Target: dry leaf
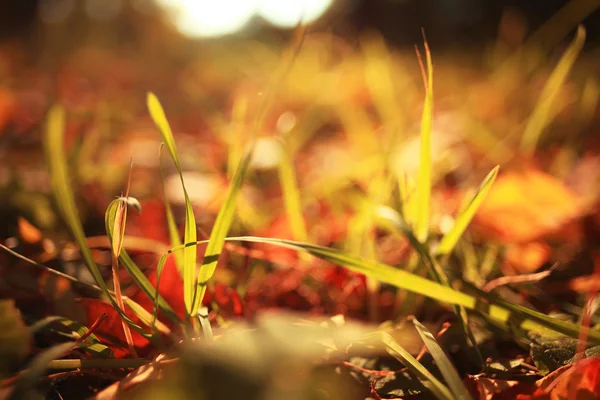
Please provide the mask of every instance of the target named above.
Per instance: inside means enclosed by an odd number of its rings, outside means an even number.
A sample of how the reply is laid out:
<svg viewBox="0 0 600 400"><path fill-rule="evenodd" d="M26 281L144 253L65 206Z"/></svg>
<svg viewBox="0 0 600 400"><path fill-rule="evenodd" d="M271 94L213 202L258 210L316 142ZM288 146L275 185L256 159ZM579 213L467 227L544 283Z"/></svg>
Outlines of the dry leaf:
<svg viewBox="0 0 600 400"><path fill-rule="evenodd" d="M559 180L541 171L530 168L521 172L514 171L499 176L479 210L475 219L475 223L480 232L488 239L492 239L504 243L526 243L555 232L564 227L581 214L579 198L573 193Z"/></svg>

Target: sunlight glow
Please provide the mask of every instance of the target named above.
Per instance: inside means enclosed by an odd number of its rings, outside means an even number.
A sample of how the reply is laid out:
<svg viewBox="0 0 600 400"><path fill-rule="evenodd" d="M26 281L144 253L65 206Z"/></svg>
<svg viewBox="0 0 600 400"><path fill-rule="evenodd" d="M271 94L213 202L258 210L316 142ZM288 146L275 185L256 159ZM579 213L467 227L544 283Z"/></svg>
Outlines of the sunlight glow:
<svg viewBox="0 0 600 400"><path fill-rule="evenodd" d="M273 25L284 28L292 28L301 21L306 22L312 22L324 13L334 0L205 0L155 0L158 4L171 12L173 16L173 21L179 31L186 36L195 37L215 37L234 33L242 29L253 16L257 15Z"/></svg>
<svg viewBox="0 0 600 400"><path fill-rule="evenodd" d="M325 12L331 4L333 0L297 0L293 1L289 0L285 1L277 0L261 0L257 12L257 13L273 25L285 28L291 28L295 26L300 22L309 23L315 20Z"/></svg>
<svg viewBox="0 0 600 400"><path fill-rule="evenodd" d="M192 37L210 37L226 35L233 33L241 29L247 23L254 13L257 5L257 0L160 0L159 3L171 9L174 14L174 22L180 32L185 35Z"/></svg>

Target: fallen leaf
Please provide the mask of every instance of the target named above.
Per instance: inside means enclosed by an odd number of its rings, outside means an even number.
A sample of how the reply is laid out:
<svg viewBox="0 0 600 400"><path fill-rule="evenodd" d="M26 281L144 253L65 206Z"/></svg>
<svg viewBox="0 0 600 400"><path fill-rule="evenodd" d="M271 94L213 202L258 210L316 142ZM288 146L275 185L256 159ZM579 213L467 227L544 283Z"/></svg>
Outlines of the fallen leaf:
<svg viewBox="0 0 600 400"><path fill-rule="evenodd" d="M475 225L485 238L494 240L504 243L527 243L555 232L559 230L572 221L581 214L579 198L559 180L539 170L529 168L523 171L512 171L499 176L479 209L475 219Z"/></svg>
<svg viewBox="0 0 600 400"><path fill-rule="evenodd" d="M549 394L551 400L579 400L596 399L600 397L600 357L590 357L572 364L572 367L564 370L560 374L554 381L547 386L545 392ZM535 392L533 399L542 398L544 397L535 397Z"/></svg>
<svg viewBox="0 0 600 400"><path fill-rule="evenodd" d="M543 264L549 260L551 253L551 248L546 243L539 241L536 242L511 244L512 245L507 246L505 253L505 260L519 273L531 273L537 271Z"/></svg>

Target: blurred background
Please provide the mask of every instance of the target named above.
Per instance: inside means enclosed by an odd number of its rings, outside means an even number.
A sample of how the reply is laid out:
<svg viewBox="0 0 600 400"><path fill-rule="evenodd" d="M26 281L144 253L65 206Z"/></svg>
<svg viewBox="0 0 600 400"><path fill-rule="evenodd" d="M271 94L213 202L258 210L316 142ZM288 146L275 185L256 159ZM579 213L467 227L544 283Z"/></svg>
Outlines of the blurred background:
<svg viewBox="0 0 600 400"><path fill-rule="evenodd" d="M0 18L1 26L0 31L3 38L30 36L40 24L62 24L78 19L85 25L123 23L137 13L139 18L146 13L171 13L170 19L182 33L191 37L219 37L231 34L252 35L260 31L271 31L293 27L299 19L305 6L305 21L320 21L321 26L347 33L374 28L393 44L410 46L421 40L420 29L425 29L432 44L439 46L462 45L481 46L497 38L498 25L506 12L515 13L529 29L536 29L570 1L564 0L491 0L300 0L290 1L284 3L272 0L230 0L219 2L184 0L30 0L15 1L3 0ZM588 27L590 42L597 43L600 33L600 16L596 13L584 19L583 23Z"/></svg>
<svg viewBox="0 0 600 400"><path fill-rule="evenodd" d="M414 194L424 93L422 73L414 46L423 49L422 28L432 51L434 71L431 232L439 236L450 225L465 196L499 163L504 173L532 168L551 174L550 186L534 193L547 208L513 203L499 227L497 210L479 213L472 242L528 244L576 217L596 213L599 189L600 18L600 0L201 0L3 0L0 10L0 238L22 236L23 219L41 229L44 236L64 245L67 235L53 204L43 153L44 119L49 106L58 102L67 109L66 144L71 174L88 236L104 235L104 209L126 186L130 158L134 163L131 192L143 205L144 213L128 218L128 233L169 244L157 155L160 139L145 107L146 92L155 92L163 105L177 139L187 186L201 232L209 232L244 147L254 132L260 137L238 207L232 234L283 237L336 246L397 266L407 260L408 244L374 231L363 200L396 208L406 200L399 192ZM300 51L284 78L272 86L285 51L293 43L294 27L301 21L311 24ZM516 250L513 267L502 272L534 271L553 258L546 244L535 247L528 259ZM176 218L183 220L183 194L174 166L165 163L165 191L176 207ZM263 257L275 264L289 266L299 262L295 253L263 249ZM257 133L254 125L270 87L275 94ZM552 250L566 259L580 248L575 239ZM334 308L350 299L341 284L329 304ZM348 307L361 314L365 302L358 297ZM548 88L558 64L565 77ZM579 23L585 27L585 44L582 31L572 46ZM223 274L224 283L246 277ZM575 55L572 61L560 61L567 50ZM300 299L306 307L313 307L308 298ZM326 276L312 275L326 283Z"/></svg>

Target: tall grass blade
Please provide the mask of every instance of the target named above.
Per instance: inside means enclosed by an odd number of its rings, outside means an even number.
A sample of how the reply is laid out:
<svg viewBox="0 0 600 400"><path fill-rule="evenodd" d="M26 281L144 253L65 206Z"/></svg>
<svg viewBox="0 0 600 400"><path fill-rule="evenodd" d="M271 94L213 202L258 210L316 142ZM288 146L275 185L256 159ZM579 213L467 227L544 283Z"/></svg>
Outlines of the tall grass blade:
<svg viewBox="0 0 600 400"><path fill-rule="evenodd" d="M193 300L192 315L196 315L206 292L208 281L213 275L227 235L233 220L237 195L240 190L253 154L256 137L262 129L264 121L275 97L278 89L294 63L302 47L306 33L306 26L300 24L296 29L291 45L282 55L282 59L272 81L267 87L254 124L250 139L250 145L237 166L225 201L218 213L215 223L211 232L199 274ZM190 243L196 240L191 241L186 238L184 243Z"/></svg>
<svg viewBox="0 0 600 400"><path fill-rule="evenodd" d="M287 145L282 142L281 157L278 167L278 171L281 184L285 208L290 224L291 231L294 239L300 241L307 241L308 237L306 226L304 219L301 200L300 191L298 187L296 173L292 155Z"/></svg>
<svg viewBox="0 0 600 400"><path fill-rule="evenodd" d="M556 99L574 63L582 49L585 41L586 33L585 28L580 25L577 30L576 36L559 61L549 78L540 95L539 100L527 122L521 141L521 149L529 154L533 153L545 128L549 125L553 117L552 113L552 109Z"/></svg>
<svg viewBox="0 0 600 400"><path fill-rule="evenodd" d="M252 145L241 161L231 183L227 197L218 214L215 222L213 226L205 252L203 262L199 273L195 291L192 312L196 315L206 292L208 281L213 275L216 268L219 256L222 252L225 240L233 220L235 209L237 195L241 188L246 172L251 160L253 147Z"/></svg>
<svg viewBox="0 0 600 400"><path fill-rule="evenodd" d="M386 333L382 333L382 340L390 354L408 368L412 373L416 375L423 385L439 400L454 400L454 398L451 391L434 376L418 361L408 352L398 344L390 334Z"/></svg>
<svg viewBox="0 0 600 400"><path fill-rule="evenodd" d="M420 154L416 192L417 212L414 229L415 229L415 235L420 242L425 242L428 236L429 230L430 209L431 197L431 138L433 119L433 69L431 55L426 39L424 40L426 60L426 67L424 66L419 52L417 51L423 74L426 93L421 122L420 141Z"/></svg>
<svg viewBox="0 0 600 400"><path fill-rule="evenodd" d="M436 255L441 255L450 254L456 245L474 216L476 212L487 195L498 173L499 166L496 166L486 177L481 184L479 188L467 205L460 213L450 231L446 233L440 242L436 250Z"/></svg>
<svg viewBox="0 0 600 400"><path fill-rule="evenodd" d="M121 317L137 332L148 338L153 337L127 316L124 311L116 302L113 294L109 290L93 258L91 251L87 245L83 228L77 212L77 208L69 179L64 146L65 113L62 107L55 105L49 110L44 142L46 158L48 166L51 185L58 209L80 250L85 264L99 287Z"/></svg>
<svg viewBox="0 0 600 400"><path fill-rule="evenodd" d="M147 98L147 106L153 120L159 129L165 144L178 171L184 193L186 211L184 241L186 243L195 242L197 239L197 228L192 206L186 188L174 138L163 108L158 99L153 93L148 93ZM195 246L185 247L183 254L183 280L184 300L187 316L194 315L193 309L195 284L196 278L196 258L197 250Z"/></svg>
<svg viewBox="0 0 600 400"><path fill-rule="evenodd" d="M441 373L449 387L455 399L470 400L471 396L464 385L456 369L448 358L446 354L440 346L431 332L414 317L412 321L423 341L428 349Z"/></svg>

